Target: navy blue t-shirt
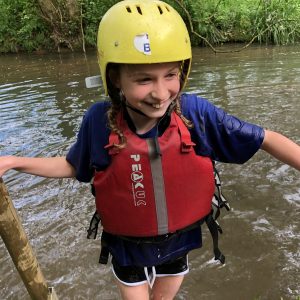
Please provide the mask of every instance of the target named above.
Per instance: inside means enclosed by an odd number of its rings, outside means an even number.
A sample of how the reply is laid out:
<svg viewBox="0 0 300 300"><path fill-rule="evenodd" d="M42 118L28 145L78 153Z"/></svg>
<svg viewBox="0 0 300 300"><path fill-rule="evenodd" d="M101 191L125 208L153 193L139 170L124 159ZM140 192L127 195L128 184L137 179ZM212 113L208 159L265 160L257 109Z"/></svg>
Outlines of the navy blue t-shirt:
<svg viewBox="0 0 300 300"><path fill-rule="evenodd" d="M264 139L264 130L259 126L242 121L235 117L226 113L221 109L215 106L207 100L192 94L183 94L181 97L181 106L183 115L193 123L193 127L190 131L192 140L196 144L195 149L196 154L209 157L213 160L228 163L243 163L250 159L259 149ZM109 134L108 122L106 112L110 105L109 101L94 103L86 113L83 119L77 139L67 155L68 162L72 164L76 170L76 177L79 181L88 182L93 178L95 170L103 170L110 164L110 157L107 151L104 147L108 144ZM190 231L181 233L179 237L174 239L169 243L165 243L162 245L154 245L148 244L144 247L137 247L130 242L119 239L114 236L110 236L108 243L110 251L120 265L136 265L151 266L156 265L176 256L179 256L193 249L201 247L201 230L197 228ZM154 137L157 133L157 127L139 137L144 138Z"/></svg>

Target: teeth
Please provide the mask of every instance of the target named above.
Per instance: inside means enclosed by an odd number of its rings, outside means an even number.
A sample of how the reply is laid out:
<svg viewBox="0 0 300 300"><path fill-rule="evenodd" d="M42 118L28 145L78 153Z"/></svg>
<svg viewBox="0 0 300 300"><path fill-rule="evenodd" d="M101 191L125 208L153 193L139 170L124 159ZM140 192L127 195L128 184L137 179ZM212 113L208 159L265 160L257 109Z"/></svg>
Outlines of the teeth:
<svg viewBox="0 0 300 300"><path fill-rule="evenodd" d="M162 104L152 104L153 107L157 109L161 108L162 106Z"/></svg>

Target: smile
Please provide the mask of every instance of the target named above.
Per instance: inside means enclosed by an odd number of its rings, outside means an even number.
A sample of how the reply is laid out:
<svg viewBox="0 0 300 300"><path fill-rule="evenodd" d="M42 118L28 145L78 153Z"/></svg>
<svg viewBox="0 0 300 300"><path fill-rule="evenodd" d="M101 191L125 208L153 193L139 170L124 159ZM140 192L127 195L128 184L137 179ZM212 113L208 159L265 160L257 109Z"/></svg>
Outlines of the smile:
<svg viewBox="0 0 300 300"><path fill-rule="evenodd" d="M164 105L162 104L152 104L152 107L158 109L162 107Z"/></svg>

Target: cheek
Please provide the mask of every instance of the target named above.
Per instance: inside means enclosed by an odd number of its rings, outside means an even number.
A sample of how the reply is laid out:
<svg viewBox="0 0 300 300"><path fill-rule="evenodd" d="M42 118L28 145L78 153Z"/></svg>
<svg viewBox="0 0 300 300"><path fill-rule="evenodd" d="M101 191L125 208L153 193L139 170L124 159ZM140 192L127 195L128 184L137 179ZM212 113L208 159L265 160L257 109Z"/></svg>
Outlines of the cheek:
<svg viewBox="0 0 300 300"><path fill-rule="evenodd" d="M126 87L128 93L137 97L142 96L150 92L151 90L151 85L147 85L131 84Z"/></svg>
<svg viewBox="0 0 300 300"><path fill-rule="evenodd" d="M124 87L123 92L125 96L125 97L129 103L133 104L138 102L142 99L147 95L147 92L143 86L130 85L126 85L128 86Z"/></svg>
<svg viewBox="0 0 300 300"><path fill-rule="evenodd" d="M173 84L170 85L170 89L175 93L178 93L180 90L180 80L177 80L171 83Z"/></svg>

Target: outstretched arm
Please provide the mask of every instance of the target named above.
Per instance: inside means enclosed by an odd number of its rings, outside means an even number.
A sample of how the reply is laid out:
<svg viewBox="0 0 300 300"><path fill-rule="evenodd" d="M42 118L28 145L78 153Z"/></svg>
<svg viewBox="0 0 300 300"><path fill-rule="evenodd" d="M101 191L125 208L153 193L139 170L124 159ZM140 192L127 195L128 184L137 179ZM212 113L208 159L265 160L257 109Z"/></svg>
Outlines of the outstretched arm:
<svg viewBox="0 0 300 300"><path fill-rule="evenodd" d="M300 146L295 143L286 137L276 132L265 130L265 136L261 148L279 160L291 166L300 171Z"/></svg>
<svg viewBox="0 0 300 300"><path fill-rule="evenodd" d="M67 178L75 176L75 170L72 165L67 162L66 157L61 157L39 158L22 157L12 156L4 156L0 158L0 177L7 171L11 169L30 174L44 177L59 178Z"/></svg>

